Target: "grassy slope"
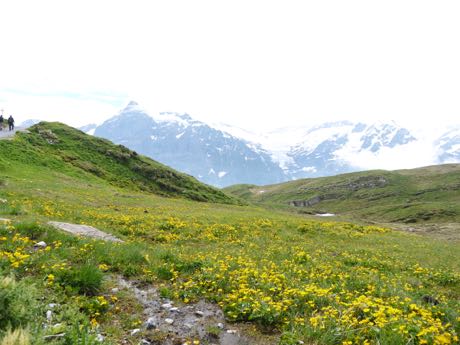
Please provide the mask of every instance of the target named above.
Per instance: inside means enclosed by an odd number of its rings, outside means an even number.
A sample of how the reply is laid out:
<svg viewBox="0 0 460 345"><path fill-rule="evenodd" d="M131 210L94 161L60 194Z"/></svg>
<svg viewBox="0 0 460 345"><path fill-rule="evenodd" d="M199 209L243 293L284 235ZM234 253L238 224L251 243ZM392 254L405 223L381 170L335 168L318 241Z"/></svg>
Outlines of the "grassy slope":
<svg viewBox="0 0 460 345"><path fill-rule="evenodd" d="M42 344L44 335L65 332L66 338L55 340L53 344L74 344L98 327L109 343L116 344L127 338L129 344L137 344L142 337L162 343L161 334L143 330L137 336L130 336L130 331L144 321L141 309L128 293L110 291L116 285L114 276L119 275L158 285L164 295L185 303L202 298L220 303L229 320L253 322L261 330L274 329L279 335L279 344L294 345L300 340L308 344L339 344L346 342L362 343L366 339L373 343L388 344L453 343L460 330L460 252L458 244L375 228L342 223L309 221L302 217L278 213L251 206L239 206L197 202L185 199L166 198L142 192L142 184L125 179L122 183L111 178L118 168L125 175L117 160L111 161L94 151L88 155L86 148L59 129L61 125L51 124L62 145L45 145L37 131L30 136L37 141L33 147L25 134L8 142L1 142L0 180L2 184L0 191L0 216L14 221L0 228L0 299L14 301L7 310L15 312L0 315L0 340L8 322L15 328L29 328L34 344ZM50 219L90 224L125 239L126 243L116 245L68 236L44 225ZM66 162L64 155L77 156L69 161L89 159L91 163L104 171L103 178ZM59 303L52 322L62 324L57 328L42 328L48 303ZM33 250L33 243L40 240L47 242L49 250ZM261 339L257 344L270 344L262 333L256 332ZM433 305L425 296L435 299L439 304ZM7 282L10 276L15 277L16 283ZM105 279L98 283L100 273ZM88 325L83 330L77 325Z"/></svg>
<svg viewBox="0 0 460 345"><path fill-rule="evenodd" d="M460 164L450 164L409 170L389 171L372 171L353 173L329 177L299 180L275 185L263 186L240 185L229 187L225 191L252 202L259 203L269 206L308 213L329 212L345 216L354 219L365 219L377 222L401 222L405 223L424 222L460 222ZM317 204L309 207L298 207L288 206L289 201L300 200L308 200L317 196L327 196L324 200ZM384 177L387 182L384 186L365 187L355 190L351 188L352 184L374 179Z"/></svg>
<svg viewBox="0 0 460 345"><path fill-rule="evenodd" d="M6 170L11 161L15 161L14 166L22 165L21 169L25 169L32 173L33 169L59 171L73 177L84 176L86 180L91 181L102 180L115 186L144 191L166 196L180 197L200 201L228 203L237 203L237 201L216 189L201 183L192 177L178 172L146 157L138 155L134 152L120 145L115 145L106 140L89 136L78 130L59 123L41 123L30 128L30 133L26 134L22 133L13 141L6 141L0 142L0 149L8 153L8 160L0 159L0 169ZM14 178L14 174L11 174L10 178Z"/></svg>

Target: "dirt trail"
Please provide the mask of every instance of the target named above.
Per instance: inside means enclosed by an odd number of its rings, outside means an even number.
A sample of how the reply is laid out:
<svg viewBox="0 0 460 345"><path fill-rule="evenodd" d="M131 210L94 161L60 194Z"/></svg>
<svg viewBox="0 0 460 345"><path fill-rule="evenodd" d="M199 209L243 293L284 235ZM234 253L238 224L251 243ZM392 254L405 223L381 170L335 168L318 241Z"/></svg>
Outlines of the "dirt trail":
<svg viewBox="0 0 460 345"><path fill-rule="evenodd" d="M82 236L89 237L102 240L116 242L123 242L123 241L112 235L101 231L91 226L86 225L82 225L67 223L52 221L47 223L58 229L63 230L72 234Z"/></svg>

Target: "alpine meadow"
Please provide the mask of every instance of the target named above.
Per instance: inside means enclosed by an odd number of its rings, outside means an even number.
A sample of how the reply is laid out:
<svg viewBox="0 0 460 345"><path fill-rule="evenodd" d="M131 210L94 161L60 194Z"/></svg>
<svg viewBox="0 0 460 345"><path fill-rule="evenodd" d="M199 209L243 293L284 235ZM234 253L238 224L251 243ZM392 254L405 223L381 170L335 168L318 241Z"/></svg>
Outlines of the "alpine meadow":
<svg viewBox="0 0 460 345"><path fill-rule="evenodd" d="M396 172L379 171L297 181L273 186L237 186L221 191L129 150L62 124L42 122L8 140L0 140L0 184L0 344L249 344L253 345L272 344L288 345L303 344L458 344L460 329L460 247L458 238L460 169L454 165ZM90 226L113 236L115 240L72 234L55 226L63 223ZM419 234L406 231L410 226L432 229ZM293 206L293 202L311 200L316 196L314 205ZM338 213L337 217L326 218L314 215L325 212ZM449 223L451 232L445 234L435 230Z"/></svg>

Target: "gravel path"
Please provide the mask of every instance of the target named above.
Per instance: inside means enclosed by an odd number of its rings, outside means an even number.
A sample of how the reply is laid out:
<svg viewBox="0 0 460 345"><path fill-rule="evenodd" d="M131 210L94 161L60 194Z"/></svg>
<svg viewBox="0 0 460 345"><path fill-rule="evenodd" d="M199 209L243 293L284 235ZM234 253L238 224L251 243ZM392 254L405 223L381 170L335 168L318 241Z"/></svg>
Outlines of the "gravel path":
<svg viewBox="0 0 460 345"><path fill-rule="evenodd" d="M4 129L0 131L0 140L6 139L10 139L14 137L17 132L22 132L27 131L19 127L12 131L8 131L10 130L4 128Z"/></svg>
<svg viewBox="0 0 460 345"><path fill-rule="evenodd" d="M63 230L72 234L77 235L114 242L123 242L123 241L114 236L101 231L91 226L86 225L82 225L67 223L51 221L47 223L56 228Z"/></svg>
<svg viewBox="0 0 460 345"><path fill-rule="evenodd" d="M235 326L227 324L222 310L216 305L202 300L196 303L187 305L176 305L170 300L161 297L157 289L153 286L143 287L139 286L134 282L126 280L120 277L118 281L118 286L123 289L127 289L131 291L144 308L145 322L142 328L130 331L143 335L142 344L159 344L151 340L161 335L161 344L165 345L188 344L193 344L193 340L199 340L200 344L219 345L254 345L255 343L242 335L240 330Z"/></svg>

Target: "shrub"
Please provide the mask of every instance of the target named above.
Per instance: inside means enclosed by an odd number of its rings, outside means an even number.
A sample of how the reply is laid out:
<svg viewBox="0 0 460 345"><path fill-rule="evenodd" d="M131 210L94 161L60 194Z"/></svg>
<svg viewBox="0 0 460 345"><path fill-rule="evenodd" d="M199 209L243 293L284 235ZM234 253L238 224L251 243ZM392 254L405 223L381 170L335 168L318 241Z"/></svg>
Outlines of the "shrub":
<svg viewBox="0 0 460 345"><path fill-rule="evenodd" d="M71 287L81 294L91 295L95 295L99 290L102 284L103 274L100 269L92 265L87 264L83 266L71 268L70 270L60 271L57 274L57 281L62 285L66 285Z"/></svg>
<svg viewBox="0 0 460 345"><path fill-rule="evenodd" d="M9 328L15 329L21 326L26 326L35 316L38 312L36 302L34 298L35 290L31 286L21 282L17 283L12 277L4 277L0 279L0 334L4 331Z"/></svg>
<svg viewBox="0 0 460 345"><path fill-rule="evenodd" d="M13 331L9 330L1 341L0 345L29 345L30 343L30 337L27 331L26 331L22 329L17 329Z"/></svg>
<svg viewBox="0 0 460 345"><path fill-rule="evenodd" d="M46 232L44 228L39 225L39 224L31 222L32 223L21 223L15 224L15 227L17 231L33 240L36 240L40 238Z"/></svg>

